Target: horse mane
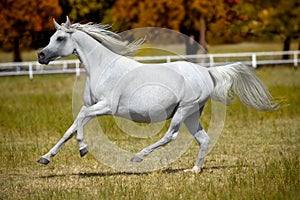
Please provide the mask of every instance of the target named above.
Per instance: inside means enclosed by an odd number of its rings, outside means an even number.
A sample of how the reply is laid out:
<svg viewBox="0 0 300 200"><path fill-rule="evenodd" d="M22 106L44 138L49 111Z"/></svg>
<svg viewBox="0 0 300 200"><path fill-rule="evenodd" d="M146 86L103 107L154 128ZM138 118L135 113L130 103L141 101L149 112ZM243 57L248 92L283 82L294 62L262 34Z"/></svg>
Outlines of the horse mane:
<svg viewBox="0 0 300 200"><path fill-rule="evenodd" d="M67 32L74 32L74 30L78 30L83 32L87 34L99 42L112 51L120 55L128 56L133 55L139 50L141 45L145 42L145 38L141 38L132 42L126 41L122 41L119 35L109 30L112 27L109 25L104 25L92 23L83 24L77 23L75 23L67 27L62 24L62 28Z"/></svg>

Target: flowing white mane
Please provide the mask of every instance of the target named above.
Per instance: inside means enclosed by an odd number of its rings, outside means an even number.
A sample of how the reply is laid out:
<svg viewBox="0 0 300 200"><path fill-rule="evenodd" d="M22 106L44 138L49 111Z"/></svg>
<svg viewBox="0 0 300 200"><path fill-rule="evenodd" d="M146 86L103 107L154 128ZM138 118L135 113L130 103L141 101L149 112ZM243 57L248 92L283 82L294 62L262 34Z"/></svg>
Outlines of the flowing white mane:
<svg viewBox="0 0 300 200"><path fill-rule="evenodd" d="M122 41L119 35L109 30L108 29L112 26L108 25L104 25L91 23L83 24L76 23L67 27L63 24L62 23L61 29L67 32L74 32L74 30L78 30L84 32L99 42L112 51L120 55L132 55L136 53L144 42L146 38L142 38L134 41L130 43L130 42L126 41Z"/></svg>

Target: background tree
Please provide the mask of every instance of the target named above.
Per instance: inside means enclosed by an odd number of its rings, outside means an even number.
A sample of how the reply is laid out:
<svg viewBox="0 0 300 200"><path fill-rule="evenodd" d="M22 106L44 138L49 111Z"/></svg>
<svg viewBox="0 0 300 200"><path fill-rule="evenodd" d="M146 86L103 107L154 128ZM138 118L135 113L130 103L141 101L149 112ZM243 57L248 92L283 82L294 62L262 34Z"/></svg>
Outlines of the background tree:
<svg viewBox="0 0 300 200"><path fill-rule="evenodd" d="M191 1L185 0L183 2L185 13L185 15L181 24L180 30L181 32L194 38L207 51L207 45L206 36L208 31L210 31L210 26L214 23L221 19L225 19L225 12L224 5L222 0L217 0L213 1L207 0L195 0ZM187 49L193 49L189 46L193 44L188 41L186 41ZM194 54L198 51L194 48L194 52L192 51L188 54Z"/></svg>
<svg viewBox="0 0 300 200"><path fill-rule="evenodd" d="M101 22L107 14L107 13L115 2L115 0L60 0L62 6L64 10L68 8L68 12L64 13L64 15L69 15L70 18L75 21L80 22L84 22L88 21L95 22Z"/></svg>
<svg viewBox="0 0 300 200"><path fill-rule="evenodd" d="M180 24L183 18L184 14L184 8L182 5L182 0L175 1L169 0L152 1L142 0L117 0L112 8L112 14L114 25L120 30L126 30L131 28L135 28L149 26L156 27L154 26L161 27L170 28L175 30L179 30Z"/></svg>
<svg viewBox="0 0 300 200"><path fill-rule="evenodd" d="M176 1L170 0L153 1L141 0L117 0L112 9L112 13L114 25L118 27L120 31L132 28L147 26L155 26L164 27L180 31L198 42L206 49L206 34L215 30L220 37L222 32L227 31L225 26L229 27L228 19L226 14L231 9L230 4L234 4L239 0L217 0L213 1L207 0L180 0ZM194 42L187 37L186 44L187 54L195 54L198 50ZM213 35L217 33L210 33Z"/></svg>
<svg viewBox="0 0 300 200"><path fill-rule="evenodd" d="M13 61L18 62L22 60L21 58L20 49L22 47L26 47L30 46L34 33L35 32L45 30L50 30L54 28L52 24L52 17L58 18L61 13L61 9L58 0L42 0L38 1L34 0L2 0L0 3L0 43L2 47L7 50L13 50L14 54L14 58Z"/></svg>
<svg viewBox="0 0 300 200"><path fill-rule="evenodd" d="M254 36L258 38L269 39L275 40L280 39L283 43L283 50L286 51L290 50L290 44L293 39L298 39L299 42L300 34L300 2L297 0L275 0L271 1L255 0L245 0L236 5L235 9L243 19L239 23L235 24L240 27L241 34L245 36ZM285 55L284 58L287 59L289 55Z"/></svg>

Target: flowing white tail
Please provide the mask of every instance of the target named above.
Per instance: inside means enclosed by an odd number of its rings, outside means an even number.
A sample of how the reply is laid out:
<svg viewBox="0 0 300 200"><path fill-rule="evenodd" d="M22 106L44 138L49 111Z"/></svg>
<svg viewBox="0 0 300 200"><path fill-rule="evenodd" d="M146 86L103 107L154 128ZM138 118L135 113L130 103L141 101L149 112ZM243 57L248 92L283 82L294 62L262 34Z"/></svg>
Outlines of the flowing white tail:
<svg viewBox="0 0 300 200"><path fill-rule="evenodd" d="M220 67L209 68L209 72L214 82L214 89L211 95L212 99L223 103L226 105L230 105L234 100L234 94L236 94L240 99L242 103L257 110L264 111L270 111L275 110L279 108L279 103L272 103L272 97L266 87L261 81L255 74L251 68L244 64L240 63L235 63L233 64L227 65Z"/></svg>

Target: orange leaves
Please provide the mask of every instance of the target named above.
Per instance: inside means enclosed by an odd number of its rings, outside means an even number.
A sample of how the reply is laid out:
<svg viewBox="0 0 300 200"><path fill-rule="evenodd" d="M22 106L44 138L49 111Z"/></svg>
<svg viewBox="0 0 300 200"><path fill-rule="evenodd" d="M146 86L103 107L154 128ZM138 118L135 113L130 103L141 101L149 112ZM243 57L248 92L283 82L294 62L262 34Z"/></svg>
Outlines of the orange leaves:
<svg viewBox="0 0 300 200"><path fill-rule="evenodd" d="M45 29L48 30L54 27L49 23L52 16L57 18L61 14L61 10L58 0L45 0L41 1L31 0L5 0L0 3L1 10L0 17L2 19L0 22L0 28L1 26L0 33L1 35L5 33L7 37L19 37L26 32L41 30Z"/></svg>
<svg viewBox="0 0 300 200"><path fill-rule="evenodd" d="M186 26L190 29L199 29L200 24L199 20L201 16L208 22L224 17L226 14L226 10L223 1L225 0L213 0L215 1L207 0L161 0L157 1L139 0L117 0L112 9L112 13L114 24L118 26L118 29L124 30L124 29L140 27L145 26L153 26L164 27L177 30L180 30L182 26Z"/></svg>
<svg viewBox="0 0 300 200"><path fill-rule="evenodd" d="M0 33L5 29L10 29L10 32L15 30L20 31L30 31L35 30L38 22L43 22L38 26L42 26L43 28L50 29L48 22L50 22L50 16L57 17L61 14L61 9L59 5L59 0L43 0L39 1L33 0L5 0L0 3L1 11L0 15L2 19L6 19L0 21L1 28Z"/></svg>
<svg viewBox="0 0 300 200"><path fill-rule="evenodd" d="M181 5L181 1L162 0L160 1L145 1L145 3L144 4L140 4L140 10L144 12L140 12L140 16L141 22L143 22L150 26L155 26L171 28L177 30L179 30L180 23L184 16L184 13L183 6ZM149 19L146 21L142 20L144 19ZM144 23L140 23L141 26Z"/></svg>
<svg viewBox="0 0 300 200"><path fill-rule="evenodd" d="M230 10L230 6L239 1L240 0L175 0L155 0L151 1L147 0L117 0L112 9L112 14L115 28L119 30L124 30L138 27L153 26L164 27L181 31L186 34L193 35L198 40L200 35L202 35L201 40L205 44L205 33L218 30L214 35L224 35L227 29L230 25L229 20L232 21L235 16L235 12Z"/></svg>
<svg viewBox="0 0 300 200"><path fill-rule="evenodd" d="M148 1L145 0L117 0L112 10L113 20L115 22L121 26L118 28L124 29L140 27L145 26L156 26L169 28L173 29L178 30L185 13L184 8L182 4L182 0L173 1L173 0Z"/></svg>
<svg viewBox="0 0 300 200"><path fill-rule="evenodd" d="M54 28L51 21L53 17L59 17L62 11L59 5L59 0L19 0L2 0L0 3L0 43L2 44L2 48L9 50L14 49L17 51L19 47L19 42L21 47L30 45L32 38L33 33L38 31L55 29Z"/></svg>

